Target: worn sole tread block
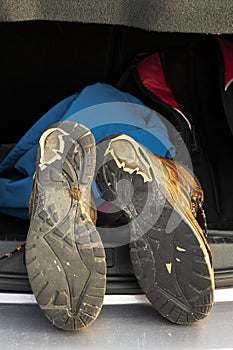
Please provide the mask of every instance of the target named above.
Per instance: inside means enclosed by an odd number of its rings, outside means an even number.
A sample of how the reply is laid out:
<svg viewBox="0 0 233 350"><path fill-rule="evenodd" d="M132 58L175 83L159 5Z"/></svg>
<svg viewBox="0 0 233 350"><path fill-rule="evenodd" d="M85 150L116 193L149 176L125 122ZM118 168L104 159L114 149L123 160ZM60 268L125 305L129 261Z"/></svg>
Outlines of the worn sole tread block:
<svg viewBox="0 0 233 350"><path fill-rule="evenodd" d="M204 241L200 235L190 228L173 208L167 200L159 207L162 197L158 198L159 191L154 186L149 186L152 191L148 192L147 184L142 181L142 177L135 172L131 174L125 171L123 167L119 167L119 161L109 155L102 161L103 165L97 175L97 183L106 201L118 200L119 205L131 220L132 226L132 232L138 231L138 238L133 240L129 243L130 249L130 256L134 272L142 289L151 303L160 314L171 322L178 324L190 324L207 316L212 308L214 296L214 275L210 257ZM145 223L143 228L142 220L135 227L135 219L140 212L143 201L143 195L146 191L151 197L149 207L153 206L153 213L159 212L158 218L155 224L147 230L146 221L150 221L151 212L143 216ZM130 204L127 204L128 190L118 190L117 183L123 179L128 179L130 185L133 184L136 195ZM143 162L146 162L151 178L156 179L156 174L149 159L141 147L131 138L133 149L140 148L140 154L143 154ZM172 214L176 227L170 232L165 229ZM101 146L96 159L106 156ZM124 139L122 135L121 146ZM139 164L139 169L144 167ZM110 153L114 155L114 150Z"/></svg>
<svg viewBox="0 0 233 350"><path fill-rule="evenodd" d="M190 262L190 254L186 259L183 251L183 257L177 261L175 255L177 251L175 248L177 243L176 235L182 237L182 231L176 230L175 238L171 236L170 246L175 249L169 257L168 250L164 251L162 242L166 233L161 231L161 241L156 250L150 243L146 234L141 240L146 248L150 245L149 253L150 257L146 258L140 258L140 251L142 248L137 248L137 242L130 243L132 255L130 254L132 263L136 277L138 278L139 284L149 300L155 308L162 316L175 323L180 324L185 324L195 322L207 316L212 308L213 302L213 289L211 281L211 276L208 267L203 256L203 263L200 268L199 262L200 256L197 257L197 263L194 255ZM166 266L168 262L171 267L169 272ZM188 243L183 241L183 247L186 247ZM153 274L151 268L152 264L155 268ZM187 225L186 230L190 229ZM199 268L198 273L195 272ZM197 240L197 245L200 243ZM136 256L135 252L139 253ZM177 314L181 315L178 318Z"/></svg>
<svg viewBox="0 0 233 350"><path fill-rule="evenodd" d="M90 217L89 210L91 191L91 184L95 169L95 143L93 135L84 126L71 122L64 122L60 124L56 124L41 142L37 160L37 168L35 184L34 203L26 245L26 263L30 283L33 292L41 309L53 325L64 330L76 330L81 329L92 323L98 316L101 310L106 289L106 270L105 251L100 236ZM50 143L55 138L54 147L51 154ZM49 162L49 155L55 158ZM47 163L43 163L43 157L46 158Z"/></svg>

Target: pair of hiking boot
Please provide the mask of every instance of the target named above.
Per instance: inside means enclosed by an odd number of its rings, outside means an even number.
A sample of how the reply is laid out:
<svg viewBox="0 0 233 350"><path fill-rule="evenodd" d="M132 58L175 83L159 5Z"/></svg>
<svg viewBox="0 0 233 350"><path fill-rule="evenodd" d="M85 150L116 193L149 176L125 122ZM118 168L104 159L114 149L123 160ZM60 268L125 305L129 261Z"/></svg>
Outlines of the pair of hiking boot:
<svg viewBox="0 0 233 350"><path fill-rule="evenodd" d="M68 120L51 126L41 137L37 157L37 165L30 202L30 224L26 245L26 264L31 288L41 309L53 325L64 330L78 330L90 325L99 315L103 304L106 288L106 265L104 244L96 226L96 209L92 191L92 182L95 180L105 200L118 205L128 218L130 256L134 272L141 288L153 306L163 317L176 324L191 324L206 317L210 312L213 305L214 293L214 277L211 253L202 230L196 219L198 208L202 208L203 192L197 182L188 170L171 160L155 156L127 135L113 135L97 145L91 131L84 126Z"/></svg>

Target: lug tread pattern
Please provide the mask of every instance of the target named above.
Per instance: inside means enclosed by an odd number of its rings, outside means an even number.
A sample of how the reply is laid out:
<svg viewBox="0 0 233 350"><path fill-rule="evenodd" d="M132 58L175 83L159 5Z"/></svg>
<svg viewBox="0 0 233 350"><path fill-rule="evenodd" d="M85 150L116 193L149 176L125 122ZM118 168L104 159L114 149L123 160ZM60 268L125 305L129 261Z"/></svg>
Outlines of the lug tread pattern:
<svg viewBox="0 0 233 350"><path fill-rule="evenodd" d="M37 184L36 189L33 212L26 245L26 264L30 283L33 292L41 309L53 325L64 330L77 330L85 327L92 323L98 316L101 310L106 289L106 270L105 251L97 229L91 220L89 212L91 184L95 168L95 143L92 134L83 126L70 122L64 122L62 128L67 134L65 142L65 151L60 161L49 164L49 171L45 171L45 178L42 170L37 170L39 180ZM81 192L81 196L79 200L65 194L62 198L53 197L58 187L62 185L62 191L67 193L71 186L78 186ZM54 174L59 172L62 168L62 177L56 177L59 181L54 181Z"/></svg>
<svg viewBox="0 0 233 350"><path fill-rule="evenodd" d="M157 312L170 321L177 324L190 324L198 321L208 316L213 306L214 292L214 279L213 270L208 252L205 245L195 234L191 229L173 209L169 203L159 196L160 191L152 185L153 193L148 193L146 185L136 181L139 176L134 173L130 175L119 168L113 159L109 161L102 167L97 175L97 183L104 197L108 201L112 201L119 197L121 201L120 205L123 209L130 220L132 220L132 231L137 233L138 239L130 242L130 257L135 275L141 288L145 293L148 299L157 311ZM140 185L133 187L136 193L135 200L129 204L127 202L127 194L119 196L117 184L121 179L128 179L130 183ZM143 193L147 193L147 195L152 195L151 205L151 209L148 217L144 217L145 222L134 227L135 218L141 209ZM150 214L159 212L158 219L151 229L145 230L146 222L150 220ZM175 224L174 229L170 231L166 229L171 213ZM158 208L154 203L159 203L164 202L164 207ZM156 180L156 173L151 175ZM145 158L148 156L141 150Z"/></svg>

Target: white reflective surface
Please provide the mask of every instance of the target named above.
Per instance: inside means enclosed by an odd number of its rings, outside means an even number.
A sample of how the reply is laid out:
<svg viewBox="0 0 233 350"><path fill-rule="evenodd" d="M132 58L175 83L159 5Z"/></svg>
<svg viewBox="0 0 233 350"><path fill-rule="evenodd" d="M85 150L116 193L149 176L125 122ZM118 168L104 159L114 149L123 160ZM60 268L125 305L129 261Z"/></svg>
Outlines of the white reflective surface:
<svg viewBox="0 0 233 350"><path fill-rule="evenodd" d="M87 350L91 349L98 350L144 350L148 350L213 349L233 349L233 302L218 302L214 306L212 311L208 317L191 326L181 326L173 324L163 318L148 304L110 305L104 305L100 315L97 320L86 329L79 331L70 332L62 331L56 328L49 322L36 304L0 304L0 349L8 350L15 349L26 350L30 349L37 350L67 350L71 349L82 350Z"/></svg>
<svg viewBox="0 0 233 350"><path fill-rule="evenodd" d="M133 295L105 295L104 301L104 305L114 305L135 304L142 304L149 303L145 295L141 294L137 294ZM36 300L33 294L4 293L0 293L0 303L19 304L37 304ZM220 288L215 290L215 303L222 302L226 302L233 301L233 288Z"/></svg>

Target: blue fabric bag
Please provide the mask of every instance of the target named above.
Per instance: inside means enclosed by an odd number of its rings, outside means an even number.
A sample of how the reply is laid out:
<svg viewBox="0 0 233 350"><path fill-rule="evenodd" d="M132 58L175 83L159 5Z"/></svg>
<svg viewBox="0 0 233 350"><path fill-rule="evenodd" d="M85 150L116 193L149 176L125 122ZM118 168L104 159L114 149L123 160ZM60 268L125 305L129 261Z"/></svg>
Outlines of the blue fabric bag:
<svg viewBox="0 0 233 350"><path fill-rule="evenodd" d="M43 132L54 123L66 120L72 120L89 127L95 137L96 143L100 142L103 138L112 134L124 133L132 137L153 153L161 156L170 158L175 155L175 149L168 136L167 130L159 115L155 112L143 105L143 103L132 95L125 93L109 85L101 83L97 83L84 88L80 93L76 93L66 98L51 109L35 123L7 155L0 165L0 212L25 219L29 219L28 210L28 205L33 183L33 177L36 167L36 158L39 140ZM99 196L98 190L93 182L93 188L95 196Z"/></svg>

